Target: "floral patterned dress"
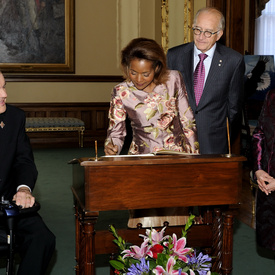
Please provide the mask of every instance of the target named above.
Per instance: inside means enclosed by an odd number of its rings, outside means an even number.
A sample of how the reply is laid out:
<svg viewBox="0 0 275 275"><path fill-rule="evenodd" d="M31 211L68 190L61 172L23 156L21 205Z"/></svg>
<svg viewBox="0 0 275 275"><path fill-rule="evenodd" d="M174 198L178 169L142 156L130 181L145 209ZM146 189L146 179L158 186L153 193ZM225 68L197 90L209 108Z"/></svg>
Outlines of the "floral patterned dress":
<svg viewBox="0 0 275 275"><path fill-rule="evenodd" d="M188 102L186 90L181 76L178 71L169 71L169 79L165 84L157 85L154 90L150 93L137 89L132 82L123 82L114 87L111 97L109 113L109 126L105 143L106 144L112 140L113 144L118 145L119 148L118 153L119 154L123 146L126 133L126 125L125 121L127 116L131 122L131 126L133 133L133 139L129 150L129 154L143 154L155 152L164 149L190 153L198 153L198 146L194 116Z"/></svg>

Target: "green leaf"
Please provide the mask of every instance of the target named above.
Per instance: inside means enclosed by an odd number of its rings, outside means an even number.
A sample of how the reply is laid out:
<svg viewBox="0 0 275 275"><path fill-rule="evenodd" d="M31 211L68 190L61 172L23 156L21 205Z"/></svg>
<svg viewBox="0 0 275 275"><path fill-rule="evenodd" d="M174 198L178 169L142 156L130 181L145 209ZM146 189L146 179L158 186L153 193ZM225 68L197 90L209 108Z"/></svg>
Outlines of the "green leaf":
<svg viewBox="0 0 275 275"><path fill-rule="evenodd" d="M119 236L118 235L114 226L112 225L109 226L109 231L111 231L116 239L112 241L122 250L125 250L126 248L125 241Z"/></svg>
<svg viewBox="0 0 275 275"><path fill-rule="evenodd" d="M113 225L111 225L110 224L109 229L113 234L116 238L116 231Z"/></svg>
<svg viewBox="0 0 275 275"><path fill-rule="evenodd" d="M114 239L113 242L118 245L119 245L119 244L118 240Z"/></svg>
<svg viewBox="0 0 275 275"><path fill-rule="evenodd" d="M186 222L185 228L186 229L182 230L182 236L185 237L186 237L187 233L187 232L193 224L195 217L196 216L191 214L188 219L187 224Z"/></svg>
<svg viewBox="0 0 275 275"><path fill-rule="evenodd" d="M165 267L167 262L169 258L169 255L165 254L159 253L157 258L156 260L156 264L161 266L164 267Z"/></svg>
<svg viewBox="0 0 275 275"><path fill-rule="evenodd" d="M187 266L183 268L182 267L182 272L186 272L191 269Z"/></svg>
<svg viewBox="0 0 275 275"><path fill-rule="evenodd" d="M150 270L153 270L157 265L156 261L150 258L149 257L146 261L146 262L149 261Z"/></svg>
<svg viewBox="0 0 275 275"><path fill-rule="evenodd" d="M112 265L115 269L119 270L123 270L124 268L124 264L116 260L111 260L109 261L110 265Z"/></svg>

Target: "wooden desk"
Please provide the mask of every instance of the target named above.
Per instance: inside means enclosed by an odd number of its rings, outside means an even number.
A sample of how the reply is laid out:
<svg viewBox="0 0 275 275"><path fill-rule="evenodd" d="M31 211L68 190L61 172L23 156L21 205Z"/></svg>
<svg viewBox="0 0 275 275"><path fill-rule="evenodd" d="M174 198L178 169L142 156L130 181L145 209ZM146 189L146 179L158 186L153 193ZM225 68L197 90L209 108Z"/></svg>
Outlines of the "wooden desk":
<svg viewBox="0 0 275 275"><path fill-rule="evenodd" d="M111 240L115 239L108 230L95 232L94 227L100 211L167 207L192 206L221 206L222 211L216 210L214 216L208 210L204 216L204 225L193 226L188 234L188 246L212 247L211 253L217 257L213 265L214 271L220 271L224 274L230 274L232 270L233 226L233 214L224 211L226 205L237 205L240 201L240 195L242 179L242 162L246 159L241 156L234 156L230 158L220 155L174 156L125 157L107 158L99 158L97 162L84 157L74 161L73 170L73 182L72 189L76 213L76 274L95 275L95 254L103 254L115 252L116 247ZM138 234L131 229L118 231L118 234L130 242L135 243L138 239ZM181 232L175 227L168 227L166 232Z"/></svg>

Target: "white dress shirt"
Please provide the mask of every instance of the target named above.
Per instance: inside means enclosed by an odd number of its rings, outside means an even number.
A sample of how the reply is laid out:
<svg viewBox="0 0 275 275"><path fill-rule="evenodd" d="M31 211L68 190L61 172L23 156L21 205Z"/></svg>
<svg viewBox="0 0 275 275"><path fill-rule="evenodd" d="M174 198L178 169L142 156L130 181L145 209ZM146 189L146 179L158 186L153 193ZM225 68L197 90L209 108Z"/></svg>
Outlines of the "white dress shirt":
<svg viewBox="0 0 275 275"><path fill-rule="evenodd" d="M213 56L216 48L216 44L214 44L212 48L206 52L204 53L207 54L207 58L204 61L205 72L205 76L204 85L207 78L210 68ZM199 51L195 45L194 46L194 60L193 64L194 64L193 72L194 72L197 65L200 59L198 55L203 52Z"/></svg>

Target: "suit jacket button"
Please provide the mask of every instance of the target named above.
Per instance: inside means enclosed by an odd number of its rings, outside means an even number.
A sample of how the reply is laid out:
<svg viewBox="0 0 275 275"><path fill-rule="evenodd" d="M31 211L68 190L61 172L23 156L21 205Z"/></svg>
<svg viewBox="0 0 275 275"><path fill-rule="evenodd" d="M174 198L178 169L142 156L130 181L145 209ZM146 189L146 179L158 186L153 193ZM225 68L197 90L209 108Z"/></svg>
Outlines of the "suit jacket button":
<svg viewBox="0 0 275 275"><path fill-rule="evenodd" d="M195 114L198 114L198 111L195 111Z"/></svg>

